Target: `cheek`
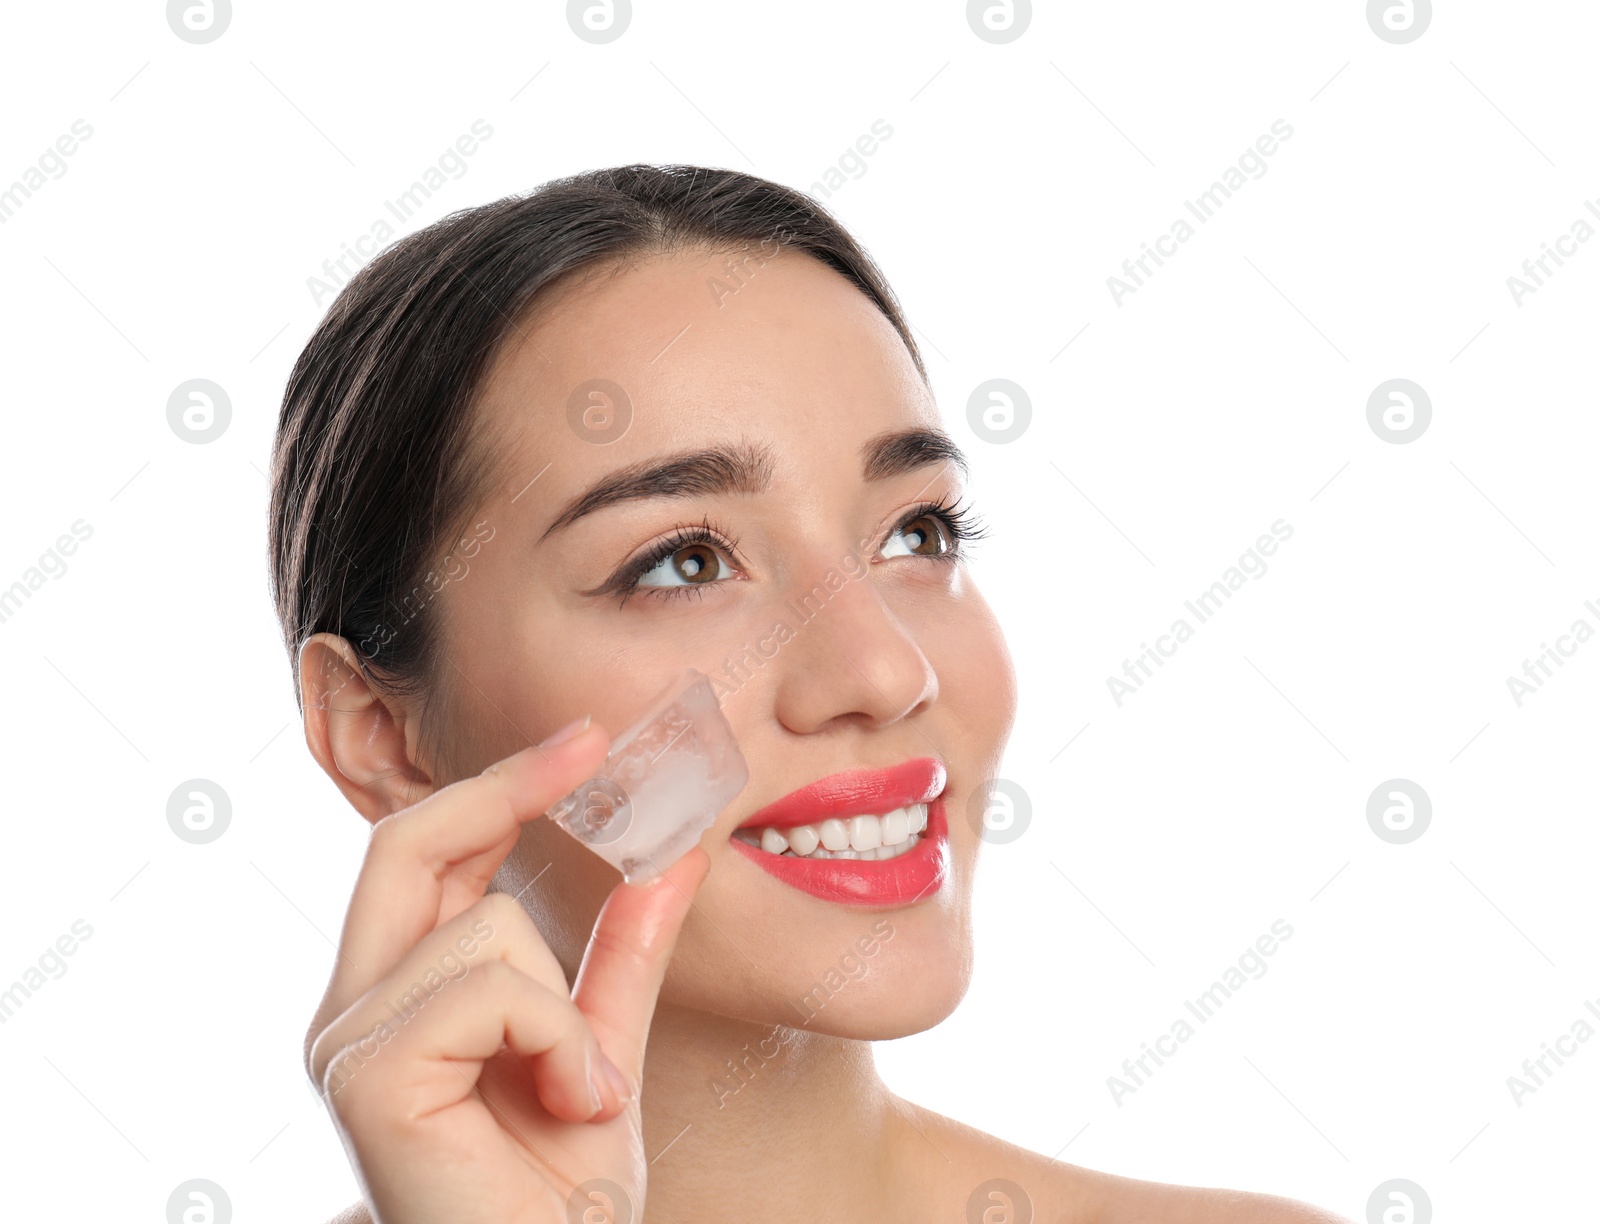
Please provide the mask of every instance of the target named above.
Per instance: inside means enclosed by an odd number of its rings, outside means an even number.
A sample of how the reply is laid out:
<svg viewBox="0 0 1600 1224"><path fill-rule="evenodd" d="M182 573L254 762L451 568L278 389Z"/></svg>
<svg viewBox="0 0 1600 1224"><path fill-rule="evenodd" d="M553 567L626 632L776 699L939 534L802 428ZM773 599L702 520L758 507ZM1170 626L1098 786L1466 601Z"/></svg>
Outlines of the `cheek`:
<svg viewBox="0 0 1600 1224"><path fill-rule="evenodd" d="M952 894L967 900L979 851L983 812L990 796L984 784L1003 773L1003 754L1012 729L1017 703L1015 671L1004 636L988 605L970 586L958 601L933 620L921 645L939 678L939 699L932 716L936 740L945 747L950 770L946 809L952 856Z"/></svg>
<svg viewBox="0 0 1600 1224"><path fill-rule="evenodd" d="M1016 672L1003 633L989 606L970 584L958 602L931 619L922 647L939 677L940 704L946 706L964 731L975 740L962 750L979 759L993 773L1011 732L1017 704Z"/></svg>

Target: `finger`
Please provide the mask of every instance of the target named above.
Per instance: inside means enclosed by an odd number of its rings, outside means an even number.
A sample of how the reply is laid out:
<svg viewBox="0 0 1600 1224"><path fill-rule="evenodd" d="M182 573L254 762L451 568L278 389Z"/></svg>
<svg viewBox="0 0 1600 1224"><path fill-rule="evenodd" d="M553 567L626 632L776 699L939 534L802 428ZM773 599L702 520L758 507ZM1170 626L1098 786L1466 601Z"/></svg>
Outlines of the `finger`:
<svg viewBox="0 0 1600 1224"><path fill-rule="evenodd" d="M588 1121L603 1110L613 1114L619 1103L595 1074L594 1036L585 1017L569 999L550 990L505 961L490 958L436 992L425 1008L349 1041L335 1053L324 1074L322 1089L330 1108L346 1120L365 1118L388 1125L425 1118L470 1097L485 1062L505 1047L526 1058L536 1059L535 1082L539 1101L550 1114L567 1121Z"/></svg>
<svg viewBox="0 0 1600 1224"><path fill-rule="evenodd" d="M572 1000L593 1023L602 1049L628 1080L635 1095L642 1080L645 1043L666 969L694 895L710 868L710 857L697 845L656 879L643 884L621 884L612 891L598 917L572 991Z"/></svg>
<svg viewBox="0 0 1600 1224"><path fill-rule="evenodd" d="M494 892L422 938L382 980L330 1019L312 1041L306 1066L314 1084L322 1084L328 1064L341 1048L389 1023L403 1022L428 1005L437 993L469 972L472 967L498 958L562 998L570 998L564 971L526 912L508 895Z"/></svg>
<svg viewBox="0 0 1600 1224"><path fill-rule="evenodd" d="M437 925L482 897L494 872L514 845L522 824L536 817L601 766L610 738L598 725L593 725L561 744L526 749L487 768L482 774L449 785L411 807L383 818L375 825L341 933L340 950L323 1015L336 1014L388 974L412 947ZM466 871L465 894L447 900L447 892Z"/></svg>

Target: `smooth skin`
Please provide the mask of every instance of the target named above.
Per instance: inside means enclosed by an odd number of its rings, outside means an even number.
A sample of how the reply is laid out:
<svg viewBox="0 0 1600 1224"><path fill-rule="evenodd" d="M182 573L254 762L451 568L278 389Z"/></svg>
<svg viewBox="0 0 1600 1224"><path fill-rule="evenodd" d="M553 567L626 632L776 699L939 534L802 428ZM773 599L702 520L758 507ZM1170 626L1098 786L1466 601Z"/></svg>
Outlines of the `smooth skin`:
<svg viewBox="0 0 1600 1224"><path fill-rule="evenodd" d="M953 1011L972 977L971 888L980 841L967 807L998 769L1016 706L1015 676L1001 633L952 540L924 508L964 496L960 465L935 458L886 474L861 467L875 440L913 430L940 431L938 410L893 328L853 285L813 259L788 249L730 281L728 253L680 252L574 280L518 325L492 368L474 426L497 440L469 572L445 585L430 608L443 632L445 666L424 703L370 687L342 639L319 633L300 652L307 743L319 764L373 828L327 994L308 1033L307 1070L323 1090L366 1197L340 1224L566 1222L573 1188L599 1177L616 1184L636 1221L962 1221L978 1184L1003 1177L1024 1186L1039 1224L1260 1221L1338 1224L1339 1217L1282 1198L1113 1178L1016 1147L897 1098L876 1075L870 1042L926 1030ZM599 766L608 738L683 666L721 677L781 620L793 631L721 696L752 777L694 850L657 882L634 886L538 814ZM820 776L933 754L946 763L951 872L938 889L908 907L870 912L822 901L778 883L726 843L748 814ZM560 509L615 471L706 447L760 450L763 480L620 502L559 525ZM596 376L625 387L634 414L626 433L599 443L568 424L568 393ZM622 599L614 579L675 529L707 522L725 542L678 551ZM893 925L862 973L808 1016L797 1006L881 918ZM402 1025L391 1007L441 965L437 987ZM448 728L439 752L425 750L424 716ZM820 589L820 612L802 619L794 601ZM555 730L589 714L594 724L557 744ZM626 1101L608 1088L604 1058L621 1070ZM848 581L823 586L853 556Z"/></svg>

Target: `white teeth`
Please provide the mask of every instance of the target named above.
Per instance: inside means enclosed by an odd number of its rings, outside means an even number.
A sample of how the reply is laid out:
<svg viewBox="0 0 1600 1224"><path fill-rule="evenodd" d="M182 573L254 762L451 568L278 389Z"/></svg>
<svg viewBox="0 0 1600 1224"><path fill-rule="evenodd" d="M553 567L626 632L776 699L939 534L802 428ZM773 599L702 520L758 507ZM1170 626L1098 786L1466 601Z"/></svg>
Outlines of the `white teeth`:
<svg viewBox="0 0 1600 1224"><path fill-rule="evenodd" d="M851 849L861 852L875 851L884 844L885 839L881 818L870 815L858 815L850 818L848 824L850 844Z"/></svg>
<svg viewBox="0 0 1600 1224"><path fill-rule="evenodd" d="M789 848L789 843L783 832L769 827L761 830L761 848L769 853L778 854Z"/></svg>
<svg viewBox="0 0 1600 1224"><path fill-rule="evenodd" d="M820 833L814 826L805 825L790 828L787 832L787 844L794 854L802 856L811 854L820 845Z"/></svg>
<svg viewBox="0 0 1600 1224"><path fill-rule="evenodd" d="M910 835L909 815L903 806L882 816L881 826L882 832L882 845L891 847L904 840Z"/></svg>
<svg viewBox="0 0 1600 1224"><path fill-rule="evenodd" d="M813 858L843 858L865 861L878 861L896 857L912 849L927 826L927 804L910 804L881 815L856 815L845 818L828 818L816 824L795 826L784 829L765 828L736 830L737 839L770 853Z"/></svg>

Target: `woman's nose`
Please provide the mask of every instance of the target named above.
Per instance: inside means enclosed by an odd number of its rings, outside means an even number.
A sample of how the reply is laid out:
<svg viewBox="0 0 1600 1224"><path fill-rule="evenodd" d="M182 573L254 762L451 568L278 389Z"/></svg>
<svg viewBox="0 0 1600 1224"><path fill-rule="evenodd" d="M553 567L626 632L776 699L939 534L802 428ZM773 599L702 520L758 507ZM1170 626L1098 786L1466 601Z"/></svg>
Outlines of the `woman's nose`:
<svg viewBox="0 0 1600 1224"><path fill-rule="evenodd" d="M786 600L785 617L793 634L777 658L776 714L787 730L807 735L835 724L854 721L877 729L928 707L938 697L938 677L911 630L876 586L870 566L858 577L848 579L834 590L823 584Z"/></svg>

